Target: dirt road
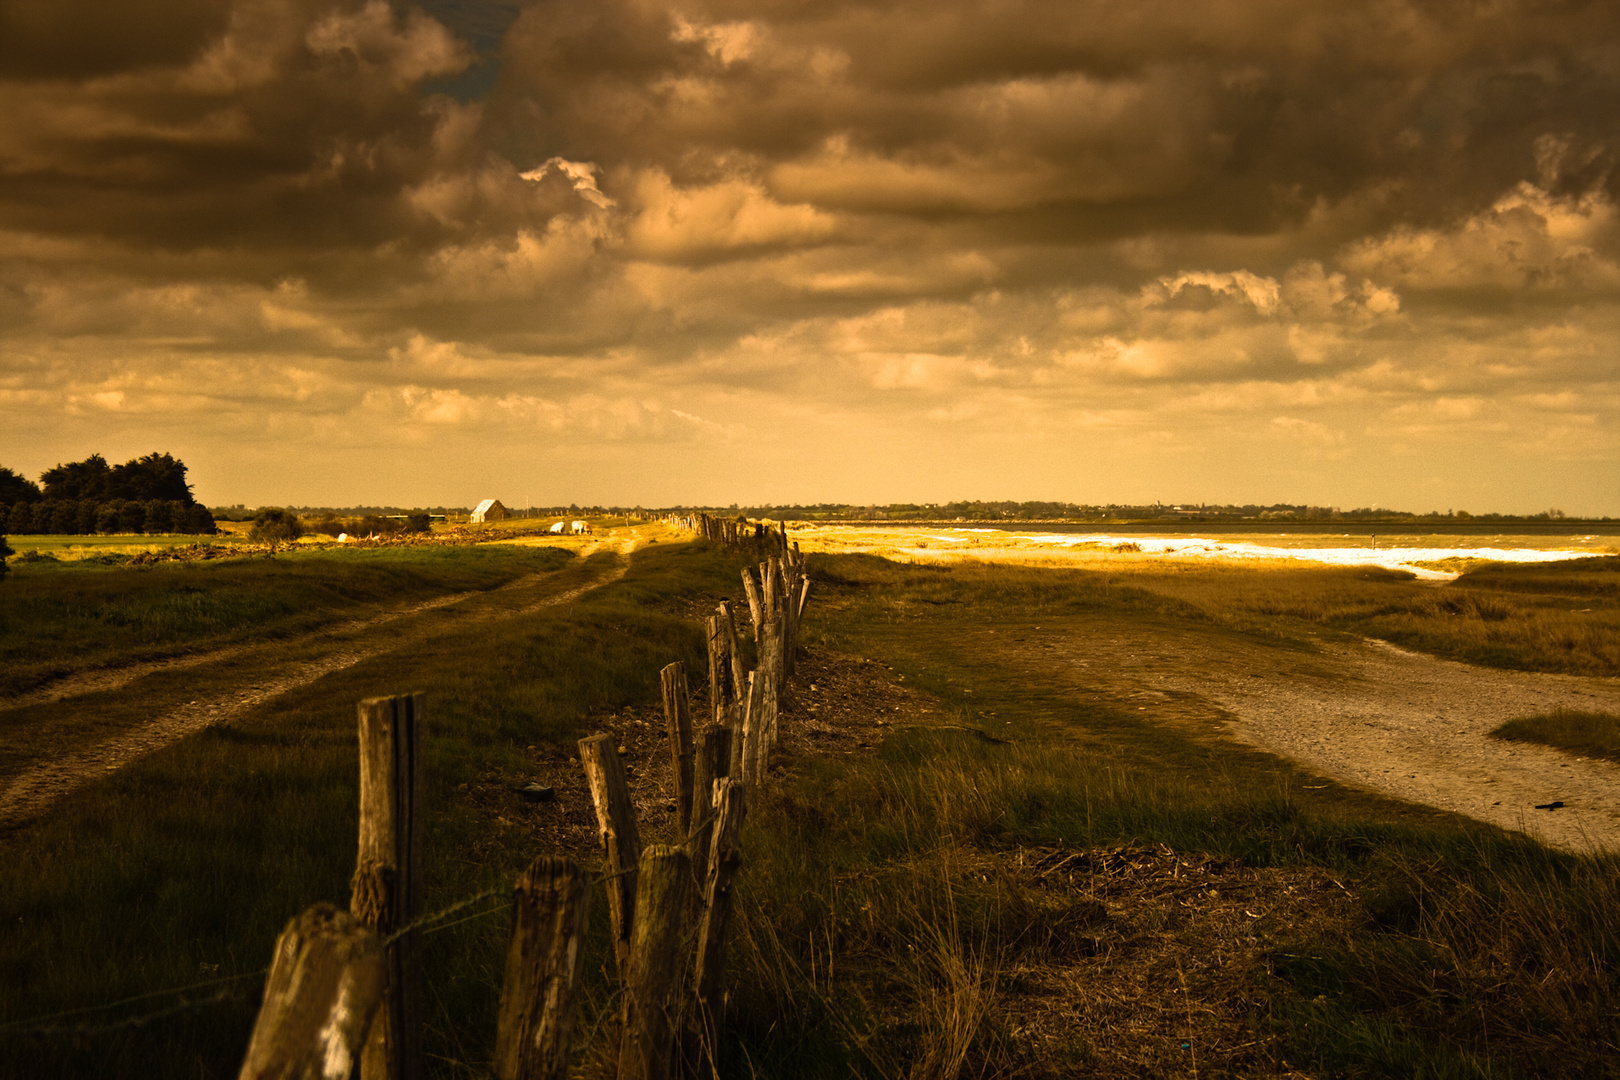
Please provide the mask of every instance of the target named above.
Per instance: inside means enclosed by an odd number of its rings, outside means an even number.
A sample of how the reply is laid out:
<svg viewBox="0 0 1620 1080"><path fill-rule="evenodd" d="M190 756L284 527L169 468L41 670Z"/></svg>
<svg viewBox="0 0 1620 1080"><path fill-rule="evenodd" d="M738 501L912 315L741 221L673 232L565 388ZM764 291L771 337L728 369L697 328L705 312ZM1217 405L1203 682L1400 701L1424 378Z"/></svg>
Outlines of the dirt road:
<svg viewBox="0 0 1620 1080"><path fill-rule="evenodd" d="M1487 733L1509 719L1545 713L1557 707L1620 714L1620 679L1526 673L1479 667L1408 652L1378 641L1323 641L1313 654L1225 636L1151 625L1124 629L1113 622L1086 633L1030 630L1021 641L987 635L988 644L1022 669L1043 669L1054 680L1101 689L1133 703L1145 715L1173 722L1216 722L1227 735L1295 761L1332 779L1524 832L1547 844L1573 851L1620 851L1620 765L1582 758L1541 746L1491 739ZM1555 801L1565 805L1553 811L1535 809Z"/></svg>
<svg viewBox="0 0 1620 1080"><path fill-rule="evenodd" d="M281 695L397 647L397 638L378 631L408 618L455 605L488 593L465 592L438 598L317 632L303 641L331 640L331 646L315 661L242 666L254 668L249 683L225 696L192 701L147 723L79 751L41 763L10 779L0 791L0 831L12 830L44 814L54 802L96 776L103 775L215 723L221 723ZM214 650L176 659L82 673L54 683L33 694L0 702L0 710L123 687L155 672L247 657L264 645L253 644ZM565 603L624 576L634 542L602 545L622 556L581 585L557 592L543 588L550 575L535 575L519 579L497 590L507 592L530 588L539 594L530 602L480 613L478 618L508 618ZM297 643L277 642L277 651Z"/></svg>

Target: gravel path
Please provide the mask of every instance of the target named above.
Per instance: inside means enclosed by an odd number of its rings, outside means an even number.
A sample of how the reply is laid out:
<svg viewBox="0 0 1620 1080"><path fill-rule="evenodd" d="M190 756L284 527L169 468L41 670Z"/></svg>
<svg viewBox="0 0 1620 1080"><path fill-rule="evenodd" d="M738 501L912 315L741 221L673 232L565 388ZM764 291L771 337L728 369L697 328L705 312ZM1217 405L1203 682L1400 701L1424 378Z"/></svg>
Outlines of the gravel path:
<svg viewBox="0 0 1620 1080"><path fill-rule="evenodd" d="M1134 700L1148 715L1183 713L1188 696L1220 711L1228 734L1339 781L1524 832L1545 843L1571 851L1620 851L1620 764L1581 758L1543 746L1488 738L1488 732L1509 720L1560 708L1620 714L1620 679L1528 673L1486 668L1412 653L1382 642L1323 641L1318 652L1303 653L1232 638L1148 626L1125 631L1113 626L1085 636L1031 633L1016 649L1022 664L1039 663L1073 681ZM1536 810L1536 806L1562 801L1558 810Z"/></svg>

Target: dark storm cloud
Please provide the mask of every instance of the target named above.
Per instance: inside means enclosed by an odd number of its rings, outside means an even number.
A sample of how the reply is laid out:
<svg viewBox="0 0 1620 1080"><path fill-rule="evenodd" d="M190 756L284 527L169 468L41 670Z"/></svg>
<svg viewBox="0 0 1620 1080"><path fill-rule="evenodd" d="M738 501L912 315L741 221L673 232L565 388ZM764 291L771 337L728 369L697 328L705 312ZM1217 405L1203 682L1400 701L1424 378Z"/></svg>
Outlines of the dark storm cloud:
<svg viewBox="0 0 1620 1080"><path fill-rule="evenodd" d="M1037 445L1057 448L1038 474L1076 498L1086 462L1145 477L1155 456L1195 453L1237 478L1267 453L1318 463L1327 475L1353 479L1359 452L1542 455L1590 464L1620 451L1620 384L1612 349L1620 328L1620 113L1620 8L1611 3L1402 2L1334 6L1300 0L725 2L432 0L421 8L377 0L18 2L0 8L0 408L29 439L171 424L229 456L245 431L304 447L358 446L405 429L504 448L578 429L608 440L716 446L789 423L809 442L803 461L839 461L849 439L938 448L912 465L915 482L969 475L992 459L1026 467ZM850 484L891 482L871 455L843 465Z"/></svg>

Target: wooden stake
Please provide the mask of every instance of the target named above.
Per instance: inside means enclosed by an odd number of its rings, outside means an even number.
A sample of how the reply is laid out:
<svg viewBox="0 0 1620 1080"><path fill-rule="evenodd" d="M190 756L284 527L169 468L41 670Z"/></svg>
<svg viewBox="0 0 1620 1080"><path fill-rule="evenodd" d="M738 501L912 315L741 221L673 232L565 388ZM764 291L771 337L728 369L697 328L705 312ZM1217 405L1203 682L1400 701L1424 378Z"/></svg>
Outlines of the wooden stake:
<svg viewBox="0 0 1620 1080"><path fill-rule="evenodd" d="M617 1075L620 1080L667 1080L671 1072L679 986L687 954L682 945L691 885L690 858L684 848L652 844L640 858L636 902L637 913L628 975L625 981L626 1023L621 1043Z"/></svg>
<svg viewBox="0 0 1620 1080"><path fill-rule="evenodd" d="M738 642L733 609L730 600L722 600L717 607L717 614L722 621L731 671L727 717L719 722L740 732L746 687L746 669Z"/></svg>
<svg viewBox="0 0 1620 1080"><path fill-rule="evenodd" d="M728 775L749 784L756 783L763 770L764 751L763 746L763 697L765 681L757 671L748 675L748 695L740 739L734 740L732 754L733 761Z"/></svg>
<svg viewBox="0 0 1620 1080"><path fill-rule="evenodd" d="M513 922L498 1020L494 1073L498 1080L563 1080L567 1077L569 1042L576 1013L577 996L583 967L591 882L575 862L555 856L542 856L533 861L516 884Z"/></svg>
<svg viewBox="0 0 1620 1080"><path fill-rule="evenodd" d="M580 760L589 782L606 858L605 871L610 877L607 888L617 964L622 977L627 969L631 936L635 915L636 876L641 847L633 803L630 797L622 762L610 735L602 734L579 740Z"/></svg>
<svg viewBox="0 0 1620 1080"><path fill-rule="evenodd" d="M745 592L749 605L754 635L756 642L761 641L763 619L760 590L760 586L756 583L753 573L749 568L744 567L741 572Z"/></svg>
<svg viewBox="0 0 1620 1080"><path fill-rule="evenodd" d="M742 861L741 831L747 808L747 787L733 778L716 782L717 810L705 884L705 901L698 939L695 979L695 1006L690 1017L688 1039L696 1054L708 1059L711 1071L720 1027L721 982L726 956L726 942L733 902L734 879Z"/></svg>
<svg viewBox="0 0 1620 1080"><path fill-rule="evenodd" d="M662 669L661 674L663 705L672 760L679 828L682 836L689 830L692 817L693 785L693 741L689 692L684 663L677 661Z"/></svg>
<svg viewBox="0 0 1620 1080"><path fill-rule="evenodd" d="M262 1002L238 1080L348 1080L383 996L386 977L382 948L374 930L328 903L318 903L291 921L278 939Z"/></svg>
<svg viewBox="0 0 1620 1080"><path fill-rule="evenodd" d="M421 932L412 927L422 911L421 879L422 811L419 802L423 773L422 693L403 696L368 699L359 703L359 837L357 865L352 884L351 913L385 940L386 995L361 1057L360 1080L419 1080L424 1074L421 1037Z"/></svg>
<svg viewBox="0 0 1620 1080"><path fill-rule="evenodd" d="M694 874L706 874L709 847L713 832L714 794L714 781L729 775L733 730L717 725L709 725L698 735L694 766L692 821L687 833L687 846L692 855ZM696 891L701 896L701 888Z"/></svg>

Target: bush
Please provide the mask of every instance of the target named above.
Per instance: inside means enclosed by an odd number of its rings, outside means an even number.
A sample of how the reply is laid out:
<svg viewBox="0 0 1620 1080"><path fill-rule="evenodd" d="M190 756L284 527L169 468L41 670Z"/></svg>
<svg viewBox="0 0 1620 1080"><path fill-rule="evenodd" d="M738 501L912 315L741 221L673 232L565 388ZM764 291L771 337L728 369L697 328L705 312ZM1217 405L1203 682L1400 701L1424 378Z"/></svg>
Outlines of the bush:
<svg viewBox="0 0 1620 1080"><path fill-rule="evenodd" d="M218 531L213 515L206 506L199 504L193 504L184 510L184 524L180 531L190 534L199 535L215 535ZM176 518L181 517L180 512L177 511Z"/></svg>
<svg viewBox="0 0 1620 1080"><path fill-rule="evenodd" d="M410 533L429 533L431 529L431 522L430 515L426 512L407 514L405 532Z"/></svg>
<svg viewBox="0 0 1620 1080"><path fill-rule="evenodd" d="M10 548L4 535L0 535L0 579L3 579L6 574L9 573L9 566L6 561L8 557L14 554L14 550Z"/></svg>
<svg viewBox="0 0 1620 1080"><path fill-rule="evenodd" d="M258 511L253 518L253 524L248 537L253 541L268 542L294 541L304 534L304 529L296 514L286 509L274 507L266 507Z"/></svg>

